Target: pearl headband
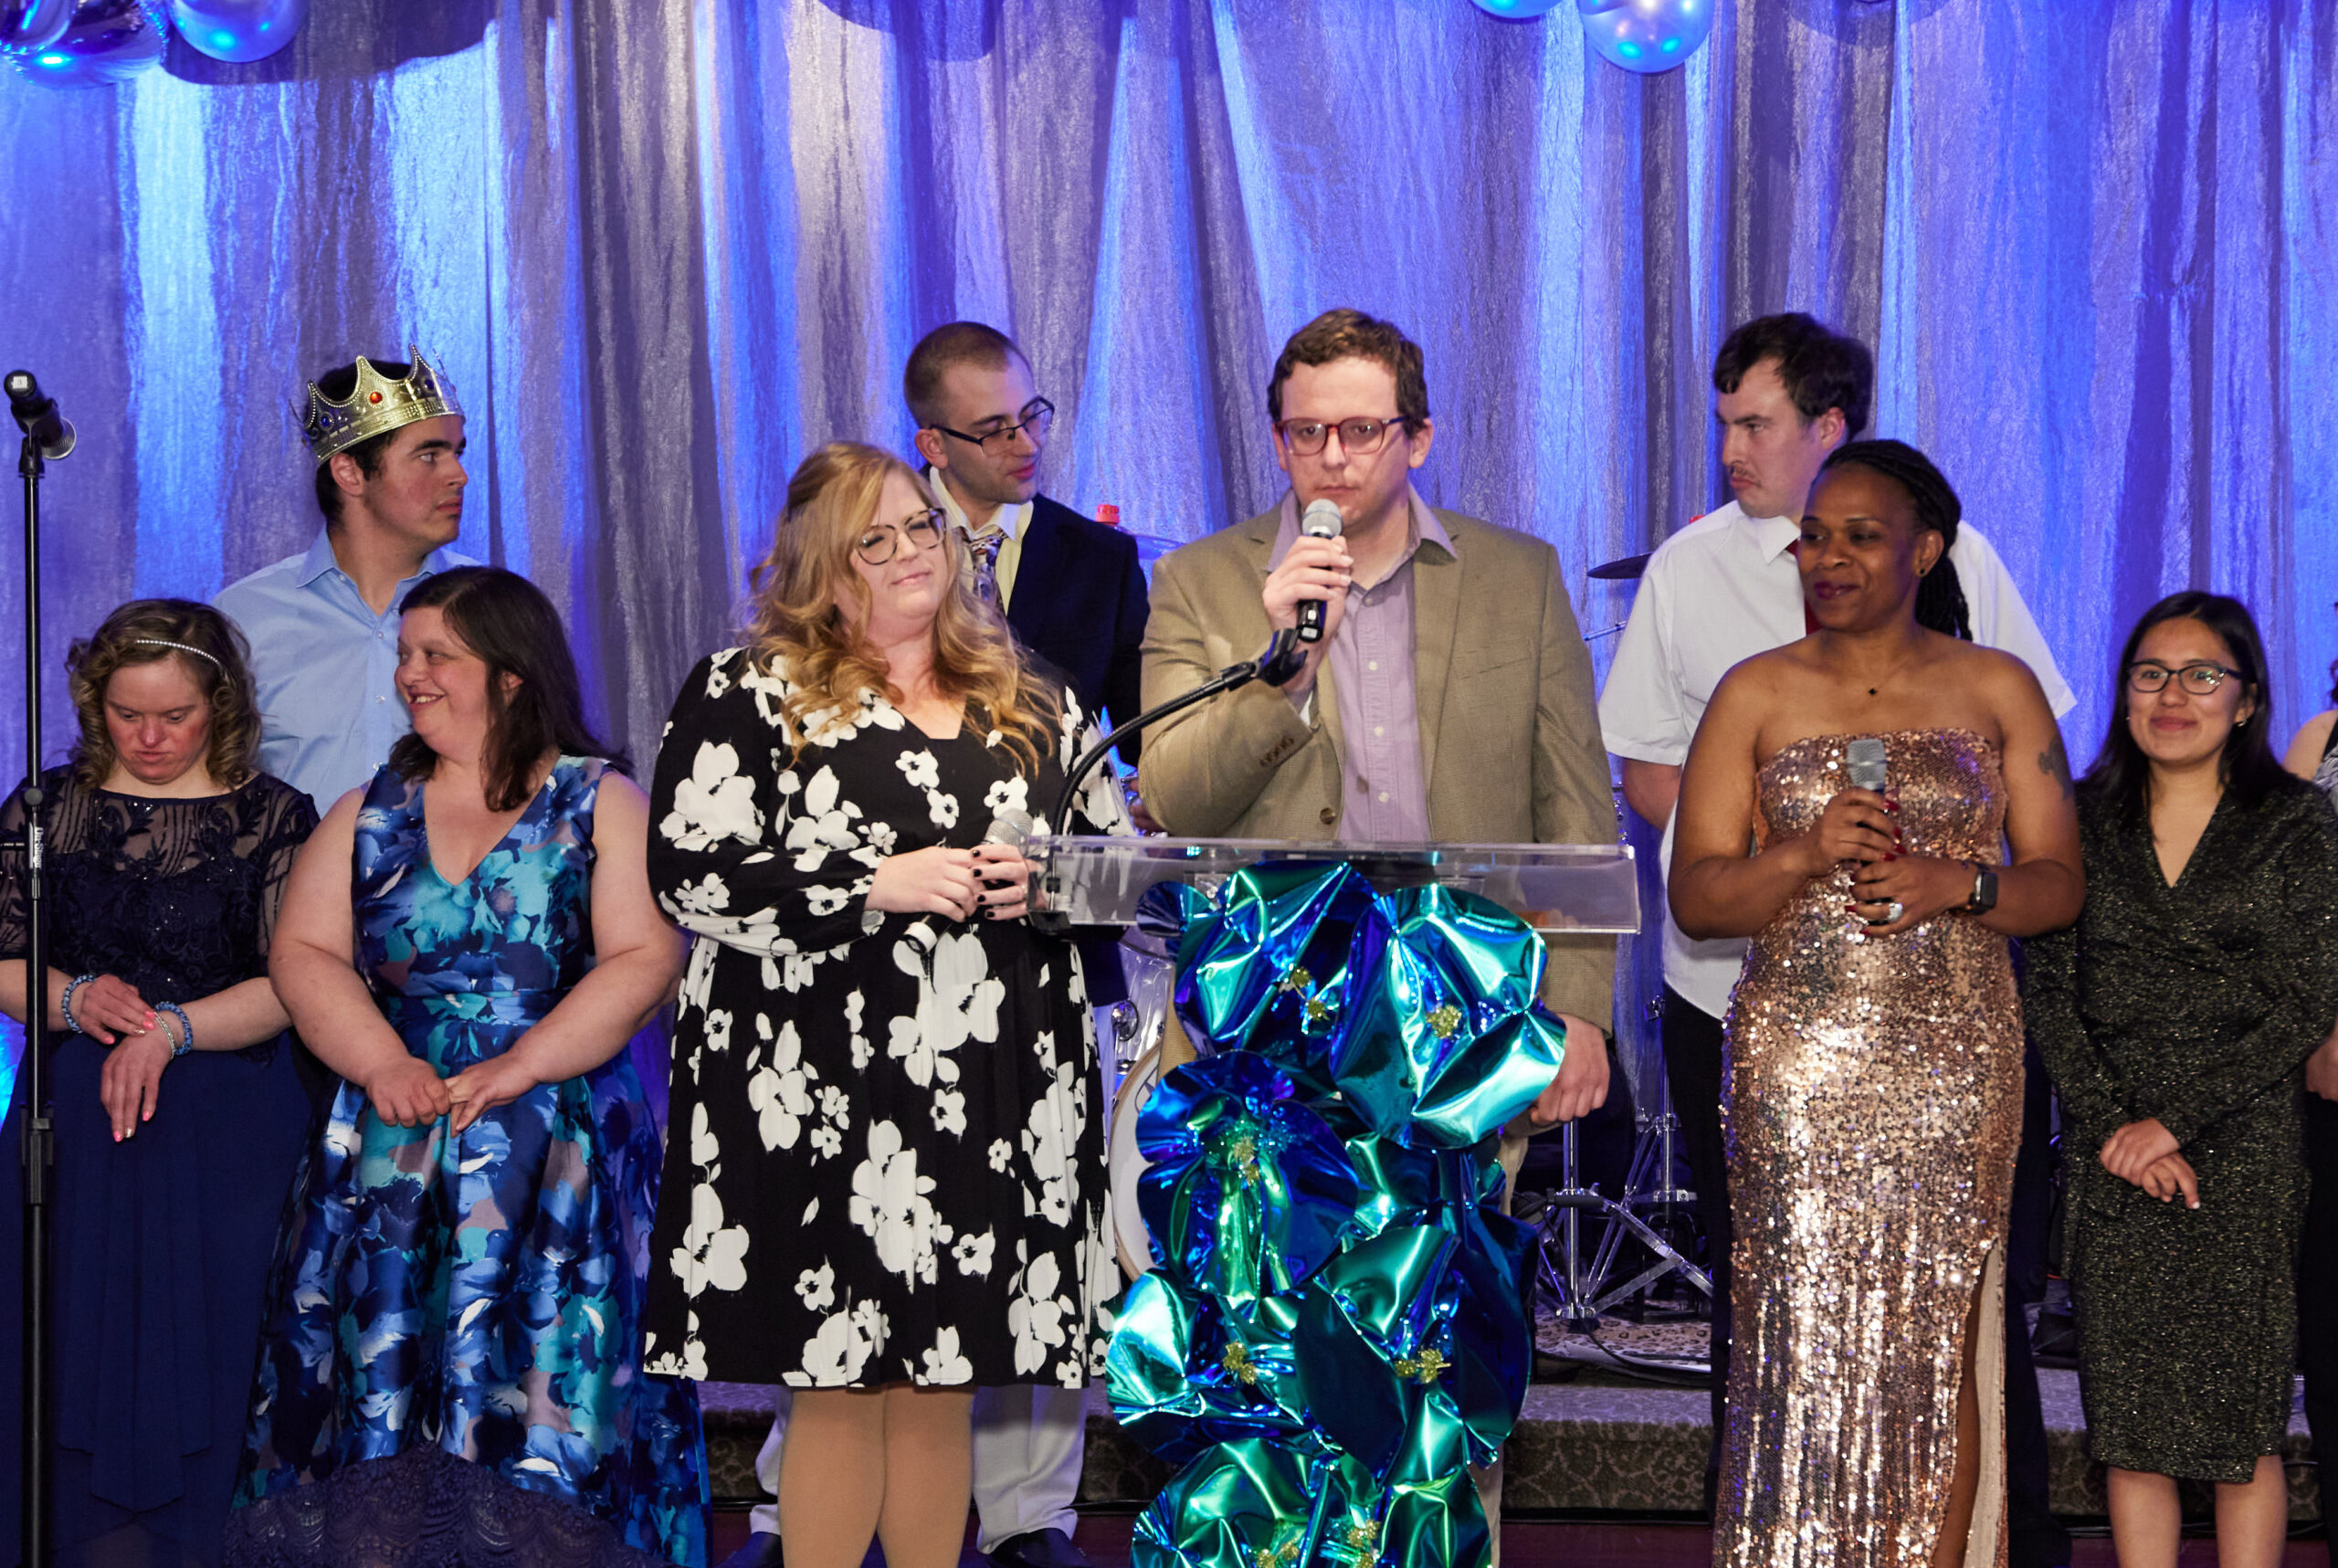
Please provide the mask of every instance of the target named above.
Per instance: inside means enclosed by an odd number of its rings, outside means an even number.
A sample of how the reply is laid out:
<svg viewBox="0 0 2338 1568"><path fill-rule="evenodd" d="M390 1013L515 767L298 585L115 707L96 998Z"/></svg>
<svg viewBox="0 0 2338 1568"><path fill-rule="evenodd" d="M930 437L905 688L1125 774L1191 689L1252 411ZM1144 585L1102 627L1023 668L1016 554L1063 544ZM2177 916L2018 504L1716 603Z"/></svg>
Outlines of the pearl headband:
<svg viewBox="0 0 2338 1568"><path fill-rule="evenodd" d="M210 662L224 675L224 665L212 654L202 648L180 642L164 639L140 638L129 640L132 646L156 646L175 649L195 655Z"/></svg>

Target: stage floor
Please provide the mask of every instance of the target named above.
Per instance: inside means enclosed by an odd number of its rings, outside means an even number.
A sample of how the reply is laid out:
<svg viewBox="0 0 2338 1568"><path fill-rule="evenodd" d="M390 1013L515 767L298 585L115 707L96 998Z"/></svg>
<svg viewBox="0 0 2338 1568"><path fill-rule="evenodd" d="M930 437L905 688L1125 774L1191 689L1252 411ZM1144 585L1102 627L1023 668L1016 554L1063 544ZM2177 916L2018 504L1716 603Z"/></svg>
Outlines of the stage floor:
<svg viewBox="0 0 2338 1568"><path fill-rule="evenodd" d="M1702 1513L1702 1471L1711 1431L1709 1394L1701 1387L1658 1387L1596 1365L1584 1364L1566 1380L1534 1384L1506 1456L1505 1508L1516 1513L1693 1518ZM752 1466L771 1418L770 1391L746 1384L702 1384L714 1495L719 1505L759 1501ZM2038 1373L2052 1461L2052 1507L2066 1519L2101 1518L2104 1511L2101 1469L2086 1458L2076 1373L2049 1367ZM1089 1443L1080 1500L1083 1509L1133 1511L1154 1495L1172 1469L1123 1436L1105 1408L1101 1389L1090 1393ZM2293 1415L2289 1447L2293 1524L2307 1524L2317 1518L2304 1422Z"/></svg>

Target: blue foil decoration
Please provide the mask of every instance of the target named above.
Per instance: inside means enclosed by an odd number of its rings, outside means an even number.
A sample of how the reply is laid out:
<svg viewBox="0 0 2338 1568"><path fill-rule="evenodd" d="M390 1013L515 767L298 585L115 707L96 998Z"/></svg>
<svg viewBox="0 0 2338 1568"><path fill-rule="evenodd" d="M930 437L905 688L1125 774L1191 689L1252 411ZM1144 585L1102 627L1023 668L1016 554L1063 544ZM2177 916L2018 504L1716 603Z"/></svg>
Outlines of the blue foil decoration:
<svg viewBox="0 0 2338 1568"><path fill-rule="evenodd" d="M1168 1074L1140 1116L1138 1142L1147 1163L1138 1197L1159 1265L1183 1282L1212 1291L1235 1312L1248 1314L1261 1296L1291 1290L1334 1252L1357 1200L1357 1184L1339 1139L1296 1098L1293 1082L1262 1058L1249 1052L1232 1052L1184 1066Z"/></svg>

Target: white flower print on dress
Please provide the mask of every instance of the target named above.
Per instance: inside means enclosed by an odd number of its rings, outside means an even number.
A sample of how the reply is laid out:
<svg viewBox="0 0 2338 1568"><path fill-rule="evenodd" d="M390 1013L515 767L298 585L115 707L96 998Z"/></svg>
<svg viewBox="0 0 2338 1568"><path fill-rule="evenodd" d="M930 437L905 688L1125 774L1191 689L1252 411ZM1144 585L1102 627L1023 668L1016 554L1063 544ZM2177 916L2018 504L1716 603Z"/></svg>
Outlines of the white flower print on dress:
<svg viewBox="0 0 2338 1568"><path fill-rule="evenodd" d="M1045 1367L1053 1351L1067 1342L1066 1322L1071 1305L1058 1295L1061 1273L1053 1253L1043 1253L1019 1269L1009 1286L1016 1292L1007 1310L1007 1326L1015 1340L1014 1364L1018 1374L1034 1374ZM1018 1241L1018 1256L1024 1248Z"/></svg>
<svg viewBox="0 0 2338 1568"><path fill-rule="evenodd" d="M739 756L735 746L702 742L694 758L691 777L678 784L671 810L658 826L661 836L680 850L699 853L729 837L751 844L759 840L764 821L754 804L753 781L738 773Z"/></svg>
<svg viewBox="0 0 2338 1568"><path fill-rule="evenodd" d="M702 1182L690 1188L690 1222L669 1262L687 1295L695 1297L708 1288L729 1292L743 1289L748 1280L744 1262L750 1238L744 1226L724 1226L721 1200L712 1185Z"/></svg>
<svg viewBox="0 0 2338 1568"><path fill-rule="evenodd" d="M995 1173L1003 1173L1007 1170L1013 1157L1014 1148L1007 1139L1001 1138L992 1142L987 1152L990 1168Z"/></svg>
<svg viewBox="0 0 2338 1568"><path fill-rule="evenodd" d="M863 1021L866 1005L864 994L857 989L848 994L846 1005L846 1019L850 1047L852 1066L855 1071L865 1071L874 1056L874 1046L863 1032Z"/></svg>
<svg viewBox="0 0 2338 1568"><path fill-rule="evenodd" d="M934 790L928 793L930 820L945 830L955 827L959 816L959 802L955 795L945 791Z"/></svg>
<svg viewBox="0 0 2338 1568"><path fill-rule="evenodd" d="M784 847L795 852L795 869L808 872L819 869L831 851L848 851L858 846L858 834L853 825L862 815L858 805L840 799L840 785L833 768L823 765L803 787L800 801L795 800L796 774L791 770L780 775L779 787L790 811L795 813L787 826Z"/></svg>
<svg viewBox="0 0 2338 1568"><path fill-rule="evenodd" d="M985 808L996 819L1009 811L1028 814L1028 782L1019 773L1009 778L994 782L987 789L984 800Z"/></svg>
<svg viewBox="0 0 2338 1568"><path fill-rule="evenodd" d="M895 758L895 764L911 787L930 791L939 785L940 773L938 761L930 751L922 751L902 753Z"/></svg>
<svg viewBox="0 0 2338 1568"><path fill-rule="evenodd" d="M816 1070L802 1060L801 1039L793 1019L782 1024L774 1041L770 1063L751 1069L747 1086L748 1102L758 1112L760 1135L766 1152L795 1147L803 1122L813 1115L811 1080L817 1077ZM767 1016L757 1015L758 1030L769 1035L770 1026Z"/></svg>
<svg viewBox="0 0 2338 1568"><path fill-rule="evenodd" d="M683 880L666 899L667 905L677 914L711 915L728 910L730 895L728 887L718 874L711 872L696 882Z"/></svg>
<svg viewBox="0 0 2338 1568"><path fill-rule="evenodd" d="M974 1375L971 1363L960 1352L958 1331L954 1327L942 1326L937 1329L935 1346L922 1354L922 1369L916 1380L922 1385L953 1385L971 1383Z"/></svg>
<svg viewBox="0 0 2338 1568"><path fill-rule="evenodd" d="M961 1275L986 1279L990 1273L995 1242L995 1231L986 1230L978 1237L970 1234L960 1236L952 1247L952 1256Z"/></svg>
<svg viewBox="0 0 2338 1568"><path fill-rule="evenodd" d="M936 1089L932 1106L932 1121L936 1130L956 1137L963 1137L967 1125L964 1110L964 1095L958 1090Z"/></svg>
<svg viewBox="0 0 2338 1568"><path fill-rule="evenodd" d="M703 1035L706 1048L717 1052L728 1051L733 1021L732 1016L728 1010L710 1009L704 1014Z"/></svg>
<svg viewBox="0 0 2338 1568"><path fill-rule="evenodd" d="M1040 1183L1036 1192L1026 1186L1026 1200L1031 1210L1058 1226L1069 1224L1077 1179L1073 1152L1084 1126L1084 1107L1068 1080L1071 1077L1069 1064L1058 1064L1053 1087L1030 1109L1027 1123L1021 1135L1021 1147L1032 1175Z"/></svg>
<svg viewBox="0 0 2338 1568"><path fill-rule="evenodd" d="M807 1268L802 1271L795 1287L796 1293L808 1310L824 1311L835 1303L835 1276L833 1267L825 1258L816 1268Z"/></svg>
<svg viewBox="0 0 2338 1568"><path fill-rule="evenodd" d="M885 1329L884 1321L872 1303L863 1302L851 1309L831 1313L804 1347L801 1373L790 1373L785 1381L795 1386L834 1387L850 1385L858 1380L870 1357L881 1348Z"/></svg>
<svg viewBox="0 0 2338 1568"><path fill-rule="evenodd" d="M941 935L929 959L914 943L906 941L895 943L895 966L920 980L918 1010L914 1017L894 1016L889 1027L888 1057L903 1062L905 1075L916 1086L952 1085L959 1081L960 1069L953 1055L969 1038L988 1045L998 1038L998 1012L1005 996L1005 984L988 973L988 960L979 937L972 932Z"/></svg>
<svg viewBox="0 0 2338 1568"><path fill-rule="evenodd" d="M951 1238L949 1227L941 1224L929 1197L936 1184L933 1178L918 1174L916 1150L906 1147L899 1128L891 1121L879 1121L869 1127L868 1157L853 1171L849 1219L874 1240L879 1263L888 1271L931 1283L934 1276L934 1248Z"/></svg>

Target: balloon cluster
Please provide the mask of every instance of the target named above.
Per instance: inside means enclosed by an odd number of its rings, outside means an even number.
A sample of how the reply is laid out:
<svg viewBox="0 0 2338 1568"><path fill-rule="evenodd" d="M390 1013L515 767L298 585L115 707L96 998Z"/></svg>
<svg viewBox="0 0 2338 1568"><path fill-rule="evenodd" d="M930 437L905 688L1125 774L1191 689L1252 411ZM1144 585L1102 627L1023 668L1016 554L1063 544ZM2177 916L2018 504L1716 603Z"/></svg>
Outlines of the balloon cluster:
<svg viewBox="0 0 2338 1568"><path fill-rule="evenodd" d="M306 19L310 0L0 0L0 49L28 78L56 86L97 86L125 80L160 63L174 28L191 48L221 62L247 62L267 58L289 45Z"/></svg>
<svg viewBox="0 0 2338 1568"><path fill-rule="evenodd" d="M1184 1468L1137 1523L1134 1568L1366 1568L1380 1563L1455 1568L1484 1560L1490 1532L1469 1467L1491 1463L1523 1400L1532 1347L1521 1289L1529 1233L1501 1211L1496 1135L1550 1081L1564 1051L1564 1027L1535 1004L1543 955L1539 939L1513 916L1477 896L1432 886L1378 895L1348 866L1279 866L1239 873L1215 898L1166 888L1180 931L1177 1007L1189 1034L1216 1053L1169 1073L1138 1121L1146 1167L1139 1194L1155 1263L1122 1298L1107 1363L1114 1414L1135 1437Z"/></svg>
<svg viewBox="0 0 2338 1568"><path fill-rule="evenodd" d="M1703 44L1712 26L1714 0L1574 0L1588 42L1604 58L1626 69L1643 74L1659 73L1680 65ZM1538 17L1555 8L1563 0L1474 0L1480 10L1507 20Z"/></svg>

